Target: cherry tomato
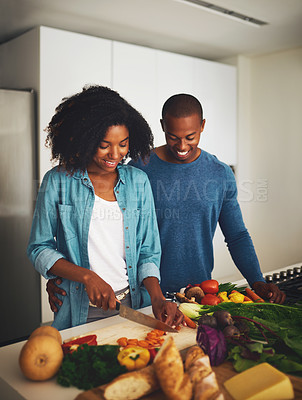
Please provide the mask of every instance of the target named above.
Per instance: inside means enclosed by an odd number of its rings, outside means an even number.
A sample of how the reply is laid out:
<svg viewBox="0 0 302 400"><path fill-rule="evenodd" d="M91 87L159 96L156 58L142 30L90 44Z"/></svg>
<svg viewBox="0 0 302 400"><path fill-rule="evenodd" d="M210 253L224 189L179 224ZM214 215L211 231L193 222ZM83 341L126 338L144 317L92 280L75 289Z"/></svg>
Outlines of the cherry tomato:
<svg viewBox="0 0 302 400"><path fill-rule="evenodd" d="M217 280L216 280L210 279L212 280L207 280L202 282L200 285L201 289L207 294L215 294L218 292L219 288L219 284Z"/></svg>
<svg viewBox="0 0 302 400"><path fill-rule="evenodd" d="M207 294L202 298L201 303L203 305L216 305L220 303L220 300L216 295L212 294Z"/></svg>

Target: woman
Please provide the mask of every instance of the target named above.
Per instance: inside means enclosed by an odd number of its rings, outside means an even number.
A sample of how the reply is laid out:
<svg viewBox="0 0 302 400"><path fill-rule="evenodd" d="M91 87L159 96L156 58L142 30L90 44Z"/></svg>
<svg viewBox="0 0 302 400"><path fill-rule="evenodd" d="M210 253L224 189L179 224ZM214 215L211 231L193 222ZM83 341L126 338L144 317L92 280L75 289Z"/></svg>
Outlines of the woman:
<svg viewBox="0 0 302 400"><path fill-rule="evenodd" d="M53 325L58 329L64 329L111 315L118 299L123 303L138 308L151 304L156 318L177 326L184 318L173 303L166 302L159 285L160 243L151 187L145 173L131 166L123 165L123 160L128 156L135 159L149 155L153 142L153 136L147 123L141 115L113 90L100 86L92 86L69 98L63 99L47 128L47 141L52 151L52 158L60 164L46 173L39 191L28 248L28 255L36 270L47 279L62 277L61 287L67 294L60 299L62 304L56 312Z"/></svg>

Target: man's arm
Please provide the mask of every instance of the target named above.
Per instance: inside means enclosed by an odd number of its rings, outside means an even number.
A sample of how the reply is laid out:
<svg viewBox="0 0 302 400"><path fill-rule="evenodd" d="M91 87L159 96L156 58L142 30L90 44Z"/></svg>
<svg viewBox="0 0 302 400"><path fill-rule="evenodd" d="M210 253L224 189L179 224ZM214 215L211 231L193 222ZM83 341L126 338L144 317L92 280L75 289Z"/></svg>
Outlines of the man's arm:
<svg viewBox="0 0 302 400"><path fill-rule="evenodd" d="M246 227L243 220L241 210L237 198L237 188L235 178L231 170L228 170L227 185L219 219L219 223L232 258L235 264L242 274L246 279L251 287L256 291L258 295L272 302L283 303L285 299L285 294L275 285L266 283L261 271L259 263L252 240Z"/></svg>

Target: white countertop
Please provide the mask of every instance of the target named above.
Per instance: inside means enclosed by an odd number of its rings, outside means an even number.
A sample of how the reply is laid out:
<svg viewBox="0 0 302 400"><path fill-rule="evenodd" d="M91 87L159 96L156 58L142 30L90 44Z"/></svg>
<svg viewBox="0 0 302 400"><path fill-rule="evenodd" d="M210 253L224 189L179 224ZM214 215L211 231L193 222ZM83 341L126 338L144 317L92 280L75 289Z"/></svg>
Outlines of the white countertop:
<svg viewBox="0 0 302 400"><path fill-rule="evenodd" d="M4 400L20 400L24 399L29 400L73 400L81 391L75 387L64 388L56 383L56 378L42 382L35 382L27 380L23 375L19 366L18 360L21 349L25 342L25 341L6 346L0 348L0 398ZM72 328L60 331L63 341L72 337L82 335L86 333L120 323L126 320L118 316L108 318ZM153 313L151 307L147 307L139 310L147 314Z"/></svg>

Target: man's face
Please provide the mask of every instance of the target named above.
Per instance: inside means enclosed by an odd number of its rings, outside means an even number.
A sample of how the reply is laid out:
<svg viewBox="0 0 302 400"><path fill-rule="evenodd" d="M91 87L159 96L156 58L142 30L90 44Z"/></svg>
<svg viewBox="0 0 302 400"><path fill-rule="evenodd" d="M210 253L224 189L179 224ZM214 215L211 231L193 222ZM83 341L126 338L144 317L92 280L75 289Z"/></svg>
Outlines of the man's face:
<svg viewBox="0 0 302 400"><path fill-rule="evenodd" d="M200 150L198 147L200 136L205 124L205 120L200 121L200 116L197 114L193 114L189 116L178 118L167 114L161 121L162 128L165 133L168 153L173 163L189 163L197 159L200 154Z"/></svg>

